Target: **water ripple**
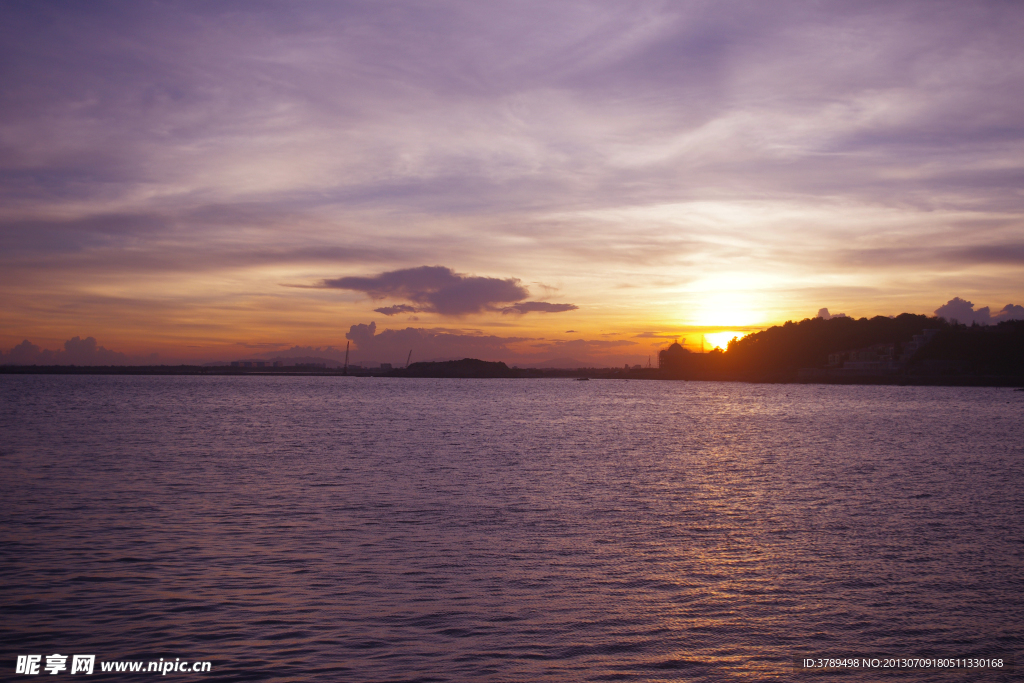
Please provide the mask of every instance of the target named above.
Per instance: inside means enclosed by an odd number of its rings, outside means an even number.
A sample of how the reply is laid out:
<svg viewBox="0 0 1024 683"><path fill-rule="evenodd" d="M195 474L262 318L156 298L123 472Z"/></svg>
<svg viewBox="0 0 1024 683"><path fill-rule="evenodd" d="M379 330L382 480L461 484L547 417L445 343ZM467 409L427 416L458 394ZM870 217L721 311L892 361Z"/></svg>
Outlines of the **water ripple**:
<svg viewBox="0 0 1024 683"><path fill-rule="evenodd" d="M365 378L0 376L0 567L5 663L24 653L94 652L100 660L211 659L217 681L517 681L790 680L798 656L1010 656L1023 640L1024 395L997 388L782 386L702 383L529 380L390 380ZM957 672L901 671L900 680L957 681ZM1010 673L974 674L977 680L1010 680ZM857 680L892 678L861 671Z"/></svg>

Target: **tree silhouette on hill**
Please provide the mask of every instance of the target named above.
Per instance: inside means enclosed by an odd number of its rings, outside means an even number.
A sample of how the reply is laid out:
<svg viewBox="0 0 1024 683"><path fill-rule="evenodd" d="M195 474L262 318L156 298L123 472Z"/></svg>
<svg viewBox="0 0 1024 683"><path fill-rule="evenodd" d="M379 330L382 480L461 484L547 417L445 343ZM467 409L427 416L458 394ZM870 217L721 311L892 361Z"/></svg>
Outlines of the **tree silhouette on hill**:
<svg viewBox="0 0 1024 683"><path fill-rule="evenodd" d="M864 318L835 317L828 320L822 318L804 319L798 323L790 322L729 342L724 360L725 369L735 373L790 373L804 367L824 367L828 361L828 354L880 344L904 344L927 328L946 329L950 325L940 318L905 313L893 318L878 316L870 319Z"/></svg>

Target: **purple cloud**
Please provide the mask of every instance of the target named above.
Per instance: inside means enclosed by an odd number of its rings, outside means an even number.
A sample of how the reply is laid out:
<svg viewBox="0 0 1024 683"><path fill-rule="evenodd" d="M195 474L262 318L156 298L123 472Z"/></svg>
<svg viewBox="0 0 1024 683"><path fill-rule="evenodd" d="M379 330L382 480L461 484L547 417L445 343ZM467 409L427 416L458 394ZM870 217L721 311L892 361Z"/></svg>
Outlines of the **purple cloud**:
<svg viewBox="0 0 1024 683"><path fill-rule="evenodd" d="M1024 306L1008 304L995 314L991 313L988 306L975 310L973 303L957 297L955 297L935 311L936 315L950 321L956 321L963 324L974 324L985 325L996 324L1005 320L1024 320Z"/></svg>
<svg viewBox="0 0 1024 683"><path fill-rule="evenodd" d="M1004 320L1024 320L1024 306L1019 305L1007 304L1004 308L991 317L994 322L1000 322Z"/></svg>
<svg viewBox="0 0 1024 683"><path fill-rule="evenodd" d="M577 306L570 304L551 304L543 302L526 302L506 307L498 305L521 301L530 294L517 278L502 279L459 274L444 266L422 266L388 272L368 277L346 277L322 280L321 286L325 288L342 289L364 292L374 299L394 298L409 301L416 305L402 304L374 309L386 315L401 313L430 312L448 316L457 316L494 310L523 313L531 311L545 311L550 312L572 310Z"/></svg>

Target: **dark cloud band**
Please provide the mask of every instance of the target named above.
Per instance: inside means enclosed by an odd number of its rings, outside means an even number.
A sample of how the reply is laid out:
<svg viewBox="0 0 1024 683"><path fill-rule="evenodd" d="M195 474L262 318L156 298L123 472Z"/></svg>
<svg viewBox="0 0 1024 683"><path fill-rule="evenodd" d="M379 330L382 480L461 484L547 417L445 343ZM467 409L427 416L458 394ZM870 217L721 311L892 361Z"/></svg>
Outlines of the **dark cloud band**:
<svg viewBox="0 0 1024 683"><path fill-rule="evenodd" d="M556 304L544 302L521 302L530 294L517 278L502 279L459 274L444 266L422 266L386 272L370 277L346 277L322 280L321 286L327 288L360 291L377 300L388 298L412 302L382 307L374 310L388 316L404 313L428 312L448 316L457 316L499 310L503 313L558 312L577 309L574 304Z"/></svg>
<svg viewBox="0 0 1024 683"><path fill-rule="evenodd" d="M533 301L528 301L515 304L501 309L502 314L522 314L530 312L543 312L550 313L577 310L578 306L571 304L561 304Z"/></svg>

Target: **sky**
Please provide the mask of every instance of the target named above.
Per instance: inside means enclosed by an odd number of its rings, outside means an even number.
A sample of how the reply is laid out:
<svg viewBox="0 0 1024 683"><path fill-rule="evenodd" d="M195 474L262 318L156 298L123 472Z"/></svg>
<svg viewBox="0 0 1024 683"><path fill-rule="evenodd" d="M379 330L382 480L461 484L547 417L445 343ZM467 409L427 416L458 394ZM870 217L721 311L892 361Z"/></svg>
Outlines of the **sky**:
<svg viewBox="0 0 1024 683"><path fill-rule="evenodd" d="M0 351L68 358L200 362L294 354L339 358L348 342L356 363L474 357L523 365L560 358L603 364L644 363L675 338L694 349L826 309L855 317L958 310L985 322L1004 319L1024 303L1024 4L1018 2L444 2L19 2L0 0Z"/></svg>

